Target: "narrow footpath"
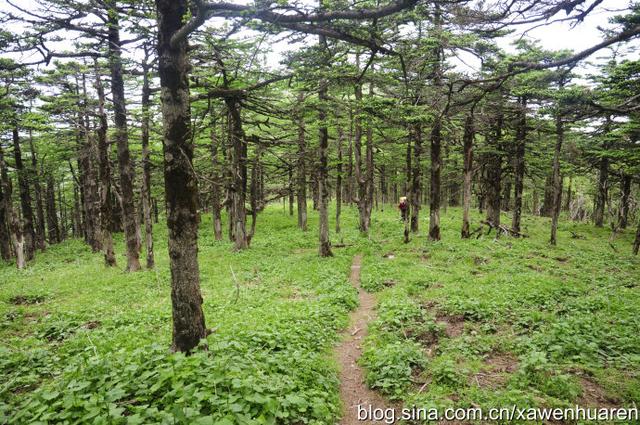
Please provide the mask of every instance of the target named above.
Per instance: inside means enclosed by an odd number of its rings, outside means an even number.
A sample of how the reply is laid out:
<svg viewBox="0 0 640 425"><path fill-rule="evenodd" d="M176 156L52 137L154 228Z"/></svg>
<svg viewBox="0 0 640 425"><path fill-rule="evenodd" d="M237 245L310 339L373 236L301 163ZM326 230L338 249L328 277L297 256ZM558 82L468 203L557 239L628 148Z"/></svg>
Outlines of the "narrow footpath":
<svg viewBox="0 0 640 425"><path fill-rule="evenodd" d="M359 307L350 314L349 325L342 333L342 342L335 349L336 358L340 365L340 393L343 406L343 415L340 424L345 425L368 424L381 423L376 421L358 419L358 405L365 409L374 408L387 408L394 407L378 393L368 388L365 382L365 375L363 370L357 363L362 353L362 343L366 337L369 322L375 318L375 297L360 287L360 276L362 255L358 254L354 257L351 268L350 283L358 289Z"/></svg>

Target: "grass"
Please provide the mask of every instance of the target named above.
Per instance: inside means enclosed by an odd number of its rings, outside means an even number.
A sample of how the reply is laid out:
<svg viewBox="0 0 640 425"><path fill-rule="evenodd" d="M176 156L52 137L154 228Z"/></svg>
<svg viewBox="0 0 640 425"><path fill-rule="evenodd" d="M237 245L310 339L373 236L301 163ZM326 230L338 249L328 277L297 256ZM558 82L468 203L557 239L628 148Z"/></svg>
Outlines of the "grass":
<svg viewBox="0 0 640 425"><path fill-rule="evenodd" d="M522 406L565 406L573 403L629 406L640 399L639 259L630 255L631 231L617 238L618 254L608 244L608 232L582 223L560 222L558 248L547 245L549 219L524 217L526 239L482 237L470 240L459 239L460 210L450 208L442 217L443 240L434 244L419 234L408 244L402 244L402 227L393 208L374 212L371 237L363 239L355 229L358 216L353 208L344 210L341 235L332 234L332 240L348 246L334 250L335 259L317 258L316 214L312 214L311 230L304 234L295 227L295 219L274 205L261 214L251 250L234 254L228 241L214 242L210 217L203 216L198 246L206 323L217 330L205 341L208 348L188 357L169 353L171 325L166 230L163 222L155 227L157 270L127 274L118 269L104 269L101 254L92 254L82 242L71 240L38 255L34 264L21 273L8 264L0 265L0 423L55 423L333 424L339 415L338 374L330 351L358 298L347 280L350 261L356 252L363 252L362 284L379 296L378 319L372 323L361 362L367 369L367 382L390 397L423 407L468 406L499 407L516 403ZM116 239L118 252L123 253L122 239ZM572 240L570 230L586 237Z"/></svg>
<svg viewBox="0 0 640 425"><path fill-rule="evenodd" d="M640 283L640 260L629 253L633 234L630 229L615 242L619 252L615 252L608 244L609 232L586 224L560 222L558 247L548 245L549 219L528 216L524 220L525 232L532 237L525 239L482 235L479 239L463 240L459 238L460 212L451 208L442 217L443 239L439 242L430 242L420 235L404 246L391 232L395 218L386 214L378 219L379 237L388 241L383 250L367 257L362 269L363 281L369 290L378 291L379 316L372 326L361 363L368 369L368 383L409 406L444 408L449 407L507 407L515 403L522 407L619 406L632 407L640 401ZM581 234L585 239L571 238L571 231Z"/></svg>

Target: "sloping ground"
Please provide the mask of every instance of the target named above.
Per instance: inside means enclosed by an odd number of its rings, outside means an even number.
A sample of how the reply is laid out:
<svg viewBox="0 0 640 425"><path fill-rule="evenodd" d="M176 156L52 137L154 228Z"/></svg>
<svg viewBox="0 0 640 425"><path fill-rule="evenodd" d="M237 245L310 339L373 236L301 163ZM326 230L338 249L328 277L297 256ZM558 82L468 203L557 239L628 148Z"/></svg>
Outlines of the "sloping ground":
<svg viewBox="0 0 640 425"><path fill-rule="evenodd" d="M360 278L362 255L358 254L354 258L351 268L350 281L352 285L358 289L359 306L349 315L349 325L342 334L342 342L336 347L335 352L340 368L340 394L343 406L341 425L373 424L375 417L367 413L372 409L381 409L385 410L394 407L377 392L370 389L365 382L365 371L359 366L358 362L362 354L362 342L367 335L370 322L375 318L375 309L376 302L374 296L360 288Z"/></svg>
<svg viewBox="0 0 640 425"><path fill-rule="evenodd" d="M68 241L42 255L22 274L9 265L0 265L0 423L71 422L88 423L138 423L233 424L288 423L330 424L340 415L338 371L330 353L346 323L347 312L357 305L357 291L350 285L347 273L354 253L349 249L335 250L336 258L319 259L316 254L316 231L302 232L295 227L295 218L273 207L260 216L261 223L250 251L234 254L228 241L214 242L209 217L204 217L198 246L207 326L217 329L206 341L208 348L188 357L169 353L171 323L168 261L164 225L156 225L157 269L128 275L119 269L105 270L101 254L92 254L80 241ZM361 238L356 231L345 230L343 239L351 245ZM355 230L355 224L345 217L345 226ZM122 253L122 241L118 239L117 252Z"/></svg>
<svg viewBox="0 0 640 425"><path fill-rule="evenodd" d="M499 238L483 235L479 239L461 240L459 236L460 211L450 209L442 218L443 240L434 244L419 235L406 245L401 242L401 226L392 215L378 218L376 240L385 242L379 251L363 260L362 285L375 293L380 301L377 320L373 322L366 340L362 364L368 369L367 382L389 396L403 401L405 407L508 407L514 404L524 407L575 406L632 407L640 402L640 260L630 254L632 231L628 230L616 239L617 253L608 243L609 231L587 225L561 221L558 248L547 245L549 219L526 217L524 223L528 239ZM584 238L572 238L571 230Z"/></svg>

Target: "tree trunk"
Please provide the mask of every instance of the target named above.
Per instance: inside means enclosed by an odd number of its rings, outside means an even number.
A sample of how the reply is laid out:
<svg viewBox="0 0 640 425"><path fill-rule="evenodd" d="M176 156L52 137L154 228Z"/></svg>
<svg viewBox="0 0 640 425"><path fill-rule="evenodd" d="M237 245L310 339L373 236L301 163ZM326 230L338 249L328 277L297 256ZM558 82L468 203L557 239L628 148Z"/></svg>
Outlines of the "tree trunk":
<svg viewBox="0 0 640 425"><path fill-rule="evenodd" d="M34 218L33 214L31 197L27 172L23 164L21 152L20 141L17 124L13 126L13 141L15 165L18 177L18 181L22 215L22 232L24 240L24 254L26 262L32 260L34 257L36 247L35 244L35 233L33 225Z"/></svg>
<svg viewBox="0 0 640 425"><path fill-rule="evenodd" d="M468 114L465 120L463 140L463 155L464 159L463 180L463 223L461 232L462 238L470 238L470 215L472 191L473 163L473 145L475 134L473 109Z"/></svg>
<svg viewBox="0 0 640 425"><path fill-rule="evenodd" d="M500 225L501 195L502 165L502 139L503 115L501 110L499 110L495 119L493 131L490 137L491 151L487 153L486 157L487 165L486 173L487 195L487 203L486 207L487 211L487 221L491 222L494 226Z"/></svg>
<svg viewBox="0 0 640 425"><path fill-rule="evenodd" d="M570 211L570 206L571 206L573 187L572 189L573 183L573 177L570 175L566 194L567 193L564 204L564 208L562 208L566 211Z"/></svg>
<svg viewBox="0 0 640 425"><path fill-rule="evenodd" d="M335 229L336 233L340 233L340 219L342 204L342 181L343 163L342 165L343 157L343 132L341 126L338 129L337 163L336 190L336 216Z"/></svg>
<svg viewBox="0 0 640 425"><path fill-rule="evenodd" d="M419 215L421 204L421 180L422 176L421 165L422 143L422 131L421 124L410 124L410 137L413 141L414 149L414 155L412 161L411 179L410 196L410 228L412 232L419 232ZM406 155L410 156L410 151L408 151ZM406 161L410 166L410 160Z"/></svg>
<svg viewBox="0 0 640 425"><path fill-rule="evenodd" d="M328 199L329 195L328 178L328 136L327 119L328 97L328 80L322 77L319 82L318 96L319 100L318 120L319 122L319 159L318 174L319 216L319 256L324 257L333 256L330 243L329 236ZM325 35L319 35L319 46L324 56L328 56L328 51L326 39ZM319 0L321 9L323 0ZM329 63L328 59L325 63Z"/></svg>
<svg viewBox="0 0 640 425"><path fill-rule="evenodd" d="M101 231L102 239L102 247L106 267L116 267L116 260L112 236L113 218L112 203L111 180L111 168L109 158L109 146L107 138L108 125L107 116L105 112L105 94L100 74L100 70L96 61L95 65L96 81L96 89L98 96L98 115L99 125L97 130L98 146L98 155L100 190Z"/></svg>
<svg viewBox="0 0 640 425"><path fill-rule="evenodd" d="M596 227L603 227L604 223L605 208L608 196L608 184L609 164L609 160L605 153L600 160L599 167L599 172L597 190L595 207L594 212L594 223ZM607 145L606 142L602 149L607 149Z"/></svg>
<svg viewBox="0 0 640 425"><path fill-rule="evenodd" d="M295 185L294 180L294 176L293 165L291 164L288 168L288 195L289 211L289 215L292 216L294 215L295 191L294 188Z"/></svg>
<svg viewBox="0 0 640 425"><path fill-rule="evenodd" d="M150 66L145 58L142 68L143 68L142 107L141 137L142 145L142 189L141 191L143 219L145 230L146 264L147 269L152 269L155 265L153 235L153 226L151 208L151 166L149 142L150 132L150 97L151 93L149 80Z"/></svg>
<svg viewBox="0 0 640 425"><path fill-rule="evenodd" d="M519 113L516 130L515 141L516 142L514 164L514 206L512 220L512 228L514 232L521 232L521 217L522 211L525 168L526 139L527 135L527 122L526 118L527 110L527 100L525 96L520 97Z"/></svg>
<svg viewBox="0 0 640 425"><path fill-rule="evenodd" d="M305 134L304 111L303 105L304 95L301 91L298 95L298 109L296 112L297 116L298 134L297 170L297 188L296 192L297 196L298 226L301 230L306 231L307 229L307 198L306 163L306 151Z"/></svg>
<svg viewBox="0 0 640 425"><path fill-rule="evenodd" d="M95 164L96 164L96 154L95 143L89 132L90 123L89 120L89 112L87 108L88 100L86 86L86 77L83 73L82 78L83 91L82 95L83 99L82 107L79 113L78 138L78 142L80 146L79 163L80 183L81 181L83 208L84 206L84 224L85 238L94 253L102 250L102 243L100 233L100 223L98 181Z"/></svg>
<svg viewBox="0 0 640 425"><path fill-rule="evenodd" d="M353 204L353 178L354 174L353 151L353 140L354 136L353 123L353 115L351 109L349 112L350 122L348 144L347 154L348 162L347 160L346 184L344 184L344 193L343 197L345 202L349 204Z"/></svg>
<svg viewBox="0 0 640 425"><path fill-rule="evenodd" d="M441 240L440 229L440 215L441 191L441 171L442 167L441 144L442 140L441 133L441 122L440 117L437 117L431 132L431 168L430 191L430 199L429 197L430 207L429 234L429 240L436 241Z"/></svg>
<svg viewBox="0 0 640 425"><path fill-rule="evenodd" d="M47 172L46 191L46 210L47 222L48 238L49 244L58 244L62 239L60 235L60 229L57 212L56 211L55 184L54 178L52 172Z"/></svg>
<svg viewBox="0 0 640 425"><path fill-rule="evenodd" d="M249 244L246 226L246 207L245 207L247 183L247 143L242 126L242 121L239 100L234 98L227 98L225 101L229 114L231 132L230 137L232 148L232 160L231 211L232 215L231 219L233 228L234 246L234 250L243 250L248 248Z"/></svg>
<svg viewBox="0 0 640 425"><path fill-rule="evenodd" d="M359 81L355 87L355 95L356 107L354 121L354 145L355 177L358 188L358 193L357 204L359 215L359 228L360 232L367 234L369 230L369 222L367 218L368 198L368 182L365 174L362 157L362 122L361 115L362 93L362 87ZM358 58L355 59L358 63Z"/></svg>
<svg viewBox="0 0 640 425"><path fill-rule="evenodd" d="M8 213L6 202L11 202L11 199L7 198L3 188L3 181L0 179L0 258L3 260L10 260L12 256L11 224L11 219Z"/></svg>
<svg viewBox="0 0 640 425"><path fill-rule="evenodd" d="M45 239L45 220L41 186L40 183L40 178L38 166L37 155L33 141L32 130L29 130L29 145L31 153L31 160L34 189L36 204L36 215L35 238L35 246L42 251L46 250Z"/></svg>
<svg viewBox="0 0 640 425"><path fill-rule="evenodd" d="M219 169L218 156L219 144L215 129L215 123L212 123L210 131L211 143L212 167L212 214L215 240L219 241L222 240L221 204L221 188L220 181L222 177Z"/></svg>
<svg viewBox="0 0 640 425"><path fill-rule="evenodd" d="M371 224L371 216L373 204L375 198L374 193L374 158L373 135L373 127L371 123L367 124L366 139L366 155L365 159L366 163L366 194L365 199L366 201L364 206L365 210L366 231L368 234ZM374 93L373 88L373 84L370 84L369 96L373 98ZM373 73L373 64L371 67Z"/></svg>
<svg viewBox="0 0 640 425"><path fill-rule="evenodd" d="M25 242L23 232L23 228L18 217L13 208L12 199L12 188L11 181L8 175L7 167L1 145L0 146L0 182L2 186L4 205L4 211L6 212L10 236L13 246L16 259L16 265L19 270L26 268L25 247Z"/></svg>
<svg viewBox="0 0 640 425"><path fill-rule="evenodd" d="M0 258L3 260L9 260L11 257L11 238L8 223L9 223L7 209L5 203L12 200L5 198L5 194L3 190L3 185L1 180L0 182Z"/></svg>
<svg viewBox="0 0 640 425"><path fill-rule="evenodd" d="M197 180L192 163L193 151L190 106L189 101L189 67L187 40L179 41L172 46L171 38L182 26L188 11L187 0L156 0L158 23L158 49L163 121L164 172L167 209L168 240L171 274L173 331L172 349L184 352L189 352L198 345L199 341L206 337L205 319L202 307L203 300L200 289L197 242L198 230L198 195Z"/></svg>
<svg viewBox="0 0 640 425"><path fill-rule="evenodd" d="M247 237L247 245L249 246L253 237L255 234L257 218L257 214L262 208L264 203L262 198L261 181L262 170L261 159L263 149L258 140L254 140L257 146L251 172L250 193L250 202L252 221L250 231ZM283 196L283 203L285 200Z"/></svg>
<svg viewBox="0 0 640 425"><path fill-rule="evenodd" d="M121 49L119 15L116 5L117 0L108 0L108 39L109 63L111 74L111 88L113 100L115 129L115 137L117 148L120 183L120 189L122 198L123 220L126 245L127 271L133 272L141 269L139 258L140 245L139 236L139 228L135 211L134 189L134 170L130 155L127 125L127 116L122 64Z"/></svg>
<svg viewBox="0 0 640 425"><path fill-rule="evenodd" d="M636 232L635 238L633 246L633 253L634 255L638 255L640 248L640 221L639 223Z"/></svg>
<svg viewBox="0 0 640 425"><path fill-rule="evenodd" d="M552 179L553 189L552 220L550 242L553 246L557 244L557 228L559 216L561 209L562 181L560 174L560 158L564 135L564 128L560 111L556 112L556 141L554 153L553 168L553 175Z"/></svg>
<svg viewBox="0 0 640 425"><path fill-rule="evenodd" d="M619 213L619 229L625 229L628 224L629 202L631 191L632 176L628 174L623 173L621 180L621 193L622 193L620 206Z"/></svg>

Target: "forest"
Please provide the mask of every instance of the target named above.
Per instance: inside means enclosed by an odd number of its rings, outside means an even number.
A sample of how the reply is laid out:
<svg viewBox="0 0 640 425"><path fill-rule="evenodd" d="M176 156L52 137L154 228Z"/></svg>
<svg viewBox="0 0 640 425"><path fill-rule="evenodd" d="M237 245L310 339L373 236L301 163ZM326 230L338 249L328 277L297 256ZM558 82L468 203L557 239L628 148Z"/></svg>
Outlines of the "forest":
<svg viewBox="0 0 640 425"><path fill-rule="evenodd" d="M640 2L623 0L0 0L0 424L179 424L536 423L639 423L640 379ZM600 417L564 417L554 420L485 416L491 409L602 409ZM405 409L433 409L434 417L399 417Z"/></svg>

